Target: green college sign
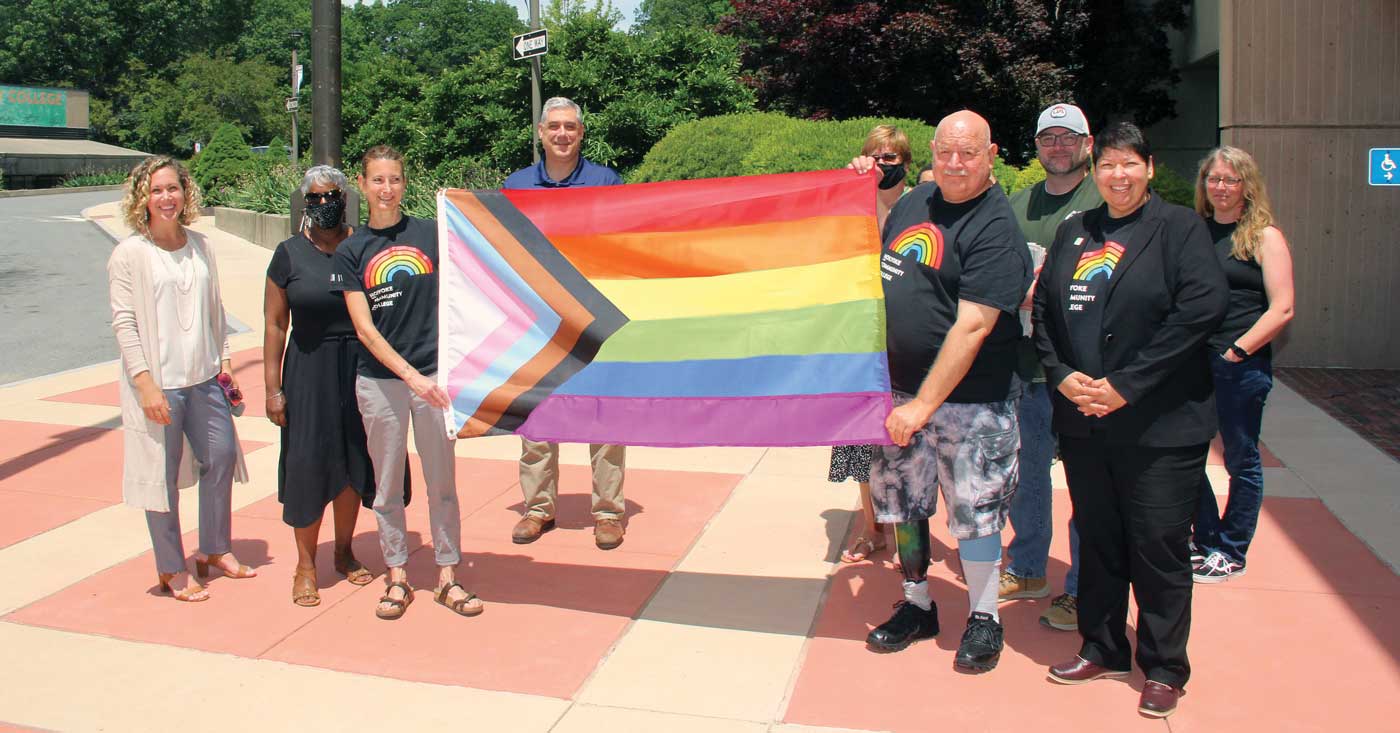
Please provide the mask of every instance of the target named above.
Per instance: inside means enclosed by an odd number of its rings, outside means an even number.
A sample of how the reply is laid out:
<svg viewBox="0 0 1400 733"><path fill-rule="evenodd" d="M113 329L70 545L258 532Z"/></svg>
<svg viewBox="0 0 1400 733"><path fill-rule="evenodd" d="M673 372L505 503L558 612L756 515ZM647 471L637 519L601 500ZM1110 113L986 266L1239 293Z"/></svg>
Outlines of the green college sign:
<svg viewBox="0 0 1400 733"><path fill-rule="evenodd" d="M53 127L65 127L67 118L67 91L60 89L50 89L23 87L0 86L0 125L11 125Z"/></svg>

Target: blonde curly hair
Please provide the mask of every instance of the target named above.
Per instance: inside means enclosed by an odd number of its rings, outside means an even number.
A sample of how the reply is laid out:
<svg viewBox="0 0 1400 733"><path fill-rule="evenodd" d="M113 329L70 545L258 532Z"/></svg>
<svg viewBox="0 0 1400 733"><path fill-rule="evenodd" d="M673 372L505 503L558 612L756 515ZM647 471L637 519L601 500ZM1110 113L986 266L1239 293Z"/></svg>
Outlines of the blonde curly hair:
<svg viewBox="0 0 1400 733"><path fill-rule="evenodd" d="M151 177L160 170L169 166L176 171L181 188L184 193L184 202L178 222L187 226L199 218L202 205L201 191L185 166L170 156L154 156L143 161L134 167L125 183L122 205L123 220L132 230L148 236L150 185Z"/></svg>

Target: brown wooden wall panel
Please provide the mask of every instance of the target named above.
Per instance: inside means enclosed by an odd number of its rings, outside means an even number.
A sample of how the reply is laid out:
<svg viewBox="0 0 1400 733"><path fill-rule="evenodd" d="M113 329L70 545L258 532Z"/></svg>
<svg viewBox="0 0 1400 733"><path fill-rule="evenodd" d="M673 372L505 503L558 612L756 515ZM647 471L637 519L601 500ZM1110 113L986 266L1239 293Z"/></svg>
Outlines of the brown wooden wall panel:
<svg viewBox="0 0 1400 733"><path fill-rule="evenodd" d="M1366 180L1369 148L1400 145L1400 0L1225 0L1221 12L1221 139L1253 153L1265 174L1278 223L1293 247L1297 301L1295 319L1279 344L1279 364L1400 369L1400 187L1371 187Z"/></svg>
<svg viewBox="0 0 1400 733"><path fill-rule="evenodd" d="M1395 0L1235 0L1222 4L1222 12L1230 16L1222 22L1222 55L1228 45L1234 51L1233 78L1237 83L1223 86L1222 126L1328 125L1364 126L1400 123L1400 94L1396 94L1396 80L1400 70L1400 3Z"/></svg>

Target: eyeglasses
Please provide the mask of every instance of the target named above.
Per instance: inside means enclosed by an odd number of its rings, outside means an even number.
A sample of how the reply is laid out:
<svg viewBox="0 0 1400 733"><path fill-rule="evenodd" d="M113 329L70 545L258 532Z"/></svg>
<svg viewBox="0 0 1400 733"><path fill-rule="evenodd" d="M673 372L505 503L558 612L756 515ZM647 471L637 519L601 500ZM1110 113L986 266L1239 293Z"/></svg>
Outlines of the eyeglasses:
<svg viewBox="0 0 1400 733"><path fill-rule="evenodd" d="M309 192L305 194L305 201L308 203L318 204L339 201L343 197L343 193L339 190L333 190L325 192Z"/></svg>
<svg viewBox="0 0 1400 733"><path fill-rule="evenodd" d="M889 152L891 153L875 154L870 155L877 161L889 164L894 164L901 161L901 156L897 153Z"/></svg>
<svg viewBox="0 0 1400 733"><path fill-rule="evenodd" d="M1036 136L1035 140L1039 146L1048 148L1057 146L1068 147L1076 145L1085 137L1081 134L1072 132L1069 132L1060 134L1046 133Z"/></svg>
<svg viewBox="0 0 1400 733"><path fill-rule="evenodd" d="M1230 177L1210 176L1205 179L1208 185L1217 186L1222 185L1229 188L1233 188L1238 186L1242 183L1242 179L1235 177Z"/></svg>

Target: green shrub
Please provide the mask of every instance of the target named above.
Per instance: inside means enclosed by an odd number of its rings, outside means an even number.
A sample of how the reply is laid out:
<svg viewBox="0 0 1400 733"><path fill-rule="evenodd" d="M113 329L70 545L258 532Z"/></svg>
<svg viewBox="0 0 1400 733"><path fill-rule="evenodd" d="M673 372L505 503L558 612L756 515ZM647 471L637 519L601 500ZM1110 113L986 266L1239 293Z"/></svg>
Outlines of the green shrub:
<svg viewBox="0 0 1400 733"><path fill-rule="evenodd" d="M119 169L98 170L94 169L85 169L67 176L60 182L60 187L73 187L119 185L125 182L130 171Z"/></svg>
<svg viewBox="0 0 1400 733"><path fill-rule="evenodd" d="M792 124L781 127L773 134L757 141L744 160L744 173L749 174L781 173L843 168L859 153L866 137L875 125L888 124L898 127L909 137L913 159L907 168L907 182L916 183L918 170L929 157L929 144L935 128L917 120L890 118L859 118L841 121L790 120Z"/></svg>
<svg viewBox="0 0 1400 733"><path fill-rule="evenodd" d="M219 205L255 211L260 213L288 215L290 211L290 196L301 184L303 172L284 158L270 165L258 165L238 178L234 184L224 189L219 201ZM259 156L271 158L275 156Z"/></svg>
<svg viewBox="0 0 1400 733"><path fill-rule="evenodd" d="M1018 172L1010 193L1016 192L1034 185L1046 179L1046 172L1038 159L1032 159L1030 163Z"/></svg>
<svg viewBox="0 0 1400 733"><path fill-rule="evenodd" d="M1164 200L1190 208L1194 208L1194 183L1191 179L1183 177L1161 163L1155 163L1154 168L1154 176L1151 182L1151 189L1159 194Z"/></svg>
<svg viewBox="0 0 1400 733"><path fill-rule="evenodd" d="M209 144L193 161L192 175L204 192L206 202L212 205L221 205L231 193L231 189L241 177L256 169L255 160L241 132L233 124L225 123L218 128L212 137Z"/></svg>
<svg viewBox="0 0 1400 733"><path fill-rule="evenodd" d="M745 174L744 159L758 140L777 133L781 128L802 123L777 113L742 113L704 118L678 125L652 147L628 178L630 183L736 176Z"/></svg>

